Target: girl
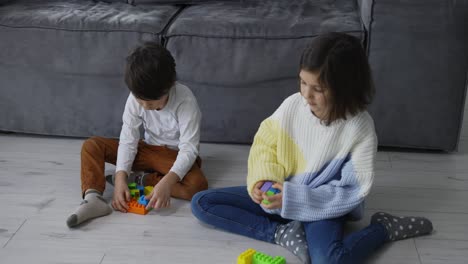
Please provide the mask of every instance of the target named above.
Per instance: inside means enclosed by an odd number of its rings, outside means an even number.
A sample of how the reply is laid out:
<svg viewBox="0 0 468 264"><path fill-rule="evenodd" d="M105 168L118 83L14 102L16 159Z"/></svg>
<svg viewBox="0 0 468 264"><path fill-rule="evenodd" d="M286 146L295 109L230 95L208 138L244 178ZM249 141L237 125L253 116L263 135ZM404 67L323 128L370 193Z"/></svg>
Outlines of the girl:
<svg viewBox="0 0 468 264"><path fill-rule="evenodd" d="M329 33L318 37L304 50L300 63L300 92L288 97L271 116L262 122L251 147L248 163L247 187L235 187L203 191L196 194L192 200L192 210L195 216L202 221L228 231L280 245L290 250L305 263L360 263L384 243L430 233L432 229L431 221L421 217L397 217L384 213L374 214L368 227L343 237L344 223L351 219L357 220L362 216L364 200L368 194L373 182L377 140L373 120L366 110L374 94L369 62L358 38L340 33ZM260 189L265 181L271 181L280 192L269 197Z"/></svg>

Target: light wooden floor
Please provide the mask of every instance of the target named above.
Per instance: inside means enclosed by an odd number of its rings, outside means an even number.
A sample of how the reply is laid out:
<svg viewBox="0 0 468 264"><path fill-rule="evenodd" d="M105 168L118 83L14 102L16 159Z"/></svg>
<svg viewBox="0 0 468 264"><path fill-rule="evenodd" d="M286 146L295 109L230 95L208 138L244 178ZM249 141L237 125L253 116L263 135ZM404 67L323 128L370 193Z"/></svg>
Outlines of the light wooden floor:
<svg viewBox="0 0 468 264"><path fill-rule="evenodd" d="M236 263L236 257L247 248L253 248L272 255L284 255L290 264L299 263L294 256L281 247L223 232L200 224L191 214L188 202L174 200L172 208L144 216L114 212L109 216L94 220L78 229L69 230L65 224L65 219L80 202L79 151L83 140L0 134L0 263L94 263L144 263L207 264ZM453 263L468 263L468 131L463 129L459 153L449 154L395 152L378 152L377 174L373 190L367 201L367 217L359 223L350 225L350 229L366 226L370 215L378 209L398 214L413 214L425 216L432 220L436 230L433 235L389 244L372 257L369 263L402 263L406 264ZM202 157L204 161L204 169L212 188L244 184L249 146L202 144ZM113 191L110 186L104 195L109 199Z"/></svg>

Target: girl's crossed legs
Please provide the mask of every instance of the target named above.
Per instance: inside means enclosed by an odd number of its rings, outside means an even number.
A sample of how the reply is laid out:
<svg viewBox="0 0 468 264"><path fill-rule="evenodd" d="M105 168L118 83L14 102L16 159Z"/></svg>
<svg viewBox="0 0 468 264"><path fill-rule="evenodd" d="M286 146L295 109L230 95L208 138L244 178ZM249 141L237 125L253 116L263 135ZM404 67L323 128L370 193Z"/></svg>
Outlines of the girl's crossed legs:
<svg viewBox="0 0 468 264"><path fill-rule="evenodd" d="M280 216L266 213L259 205L252 201L245 186L207 190L197 193L192 200L192 212L201 221L227 231L267 242L281 244L293 252L293 247L284 244L292 239L284 237L284 225L291 225L291 220L285 219ZM343 231L346 217L310 222L302 222L307 239L301 243L307 243L308 251L311 260L313 264L326 263L360 263L379 247L387 241L387 232L383 225L376 223L343 238ZM304 262L310 262L304 258L298 255Z"/></svg>

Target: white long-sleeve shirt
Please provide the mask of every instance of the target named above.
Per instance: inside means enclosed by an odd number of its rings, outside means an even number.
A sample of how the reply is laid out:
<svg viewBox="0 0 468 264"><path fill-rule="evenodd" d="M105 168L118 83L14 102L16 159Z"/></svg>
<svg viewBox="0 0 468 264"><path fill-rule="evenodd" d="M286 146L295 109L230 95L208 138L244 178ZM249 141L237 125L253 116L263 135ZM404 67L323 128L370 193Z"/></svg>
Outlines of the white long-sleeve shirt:
<svg viewBox="0 0 468 264"><path fill-rule="evenodd" d="M128 175L131 170L134 159L137 152L138 142L140 139L140 126L143 124L145 132L144 135L144 140L147 144L154 145L165 145L168 147L179 151L175 162L170 170L177 174L181 179L185 176L196 160L199 150L201 113L195 97L188 87L177 82L174 87L171 88L166 106L160 110L146 110L139 104L131 92L126 103L123 115L123 123L120 137L116 167L116 171L125 171Z"/></svg>

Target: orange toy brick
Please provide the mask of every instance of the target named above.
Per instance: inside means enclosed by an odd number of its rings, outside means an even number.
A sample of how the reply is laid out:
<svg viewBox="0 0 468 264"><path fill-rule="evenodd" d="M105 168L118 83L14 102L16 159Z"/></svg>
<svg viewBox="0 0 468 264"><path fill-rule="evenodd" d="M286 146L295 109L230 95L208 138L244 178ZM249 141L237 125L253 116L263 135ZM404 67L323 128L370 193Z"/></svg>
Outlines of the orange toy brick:
<svg viewBox="0 0 468 264"><path fill-rule="evenodd" d="M142 215L146 215L149 211L150 210L146 210L144 205L139 204L135 199L132 199L131 201L127 203L129 207L128 212Z"/></svg>

